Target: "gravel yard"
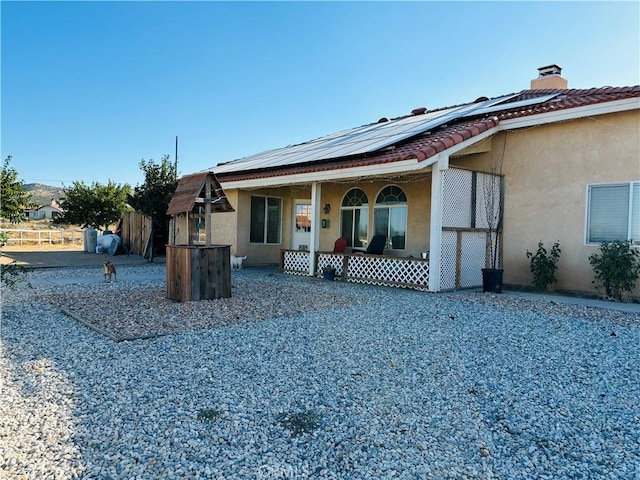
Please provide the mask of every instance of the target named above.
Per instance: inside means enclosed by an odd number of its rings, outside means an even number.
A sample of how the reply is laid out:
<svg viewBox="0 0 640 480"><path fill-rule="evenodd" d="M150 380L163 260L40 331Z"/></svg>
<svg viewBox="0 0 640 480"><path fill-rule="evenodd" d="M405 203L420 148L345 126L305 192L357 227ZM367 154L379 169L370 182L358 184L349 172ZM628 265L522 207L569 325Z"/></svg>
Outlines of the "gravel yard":
<svg viewBox="0 0 640 480"><path fill-rule="evenodd" d="M0 477L10 479L278 479L393 479L640 479L640 314L529 300L503 295L426 293L293 277L260 270L233 271L233 298L216 301L176 303L164 299L164 265L119 267L117 283L104 284L95 268L37 270L29 274L35 287L2 292L0 379ZM43 281L61 276L96 281L54 285ZM153 337L117 342L61 312L60 308L117 340L136 337ZM159 279L127 280L151 271Z"/></svg>

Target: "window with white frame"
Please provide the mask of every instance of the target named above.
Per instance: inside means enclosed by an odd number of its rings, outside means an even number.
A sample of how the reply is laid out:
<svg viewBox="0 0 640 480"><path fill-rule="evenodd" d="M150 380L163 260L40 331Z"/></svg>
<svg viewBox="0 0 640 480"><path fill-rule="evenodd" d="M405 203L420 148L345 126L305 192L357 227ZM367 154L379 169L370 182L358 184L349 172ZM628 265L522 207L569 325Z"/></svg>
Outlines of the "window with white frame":
<svg viewBox="0 0 640 480"><path fill-rule="evenodd" d="M367 196L364 191L358 188L353 188L346 193L341 204L341 236L347 240L347 246L352 247L361 247L365 246L368 238L368 217L369 213Z"/></svg>
<svg viewBox="0 0 640 480"><path fill-rule="evenodd" d="M618 240L622 241L631 240L633 244L640 245L640 182L628 182L630 183L611 184L589 185L587 196L586 243L593 243L608 242Z"/></svg>
<svg viewBox="0 0 640 480"><path fill-rule="evenodd" d="M387 249L401 250L405 249L406 242L407 220L407 198L403 190L399 186L392 185L386 187L381 190L376 199L374 210L374 234L381 234L386 236L387 240Z"/></svg>
<svg viewBox="0 0 640 480"><path fill-rule="evenodd" d="M277 244L281 242L282 212L282 198L262 196L251 196L251 204L250 239L250 243Z"/></svg>

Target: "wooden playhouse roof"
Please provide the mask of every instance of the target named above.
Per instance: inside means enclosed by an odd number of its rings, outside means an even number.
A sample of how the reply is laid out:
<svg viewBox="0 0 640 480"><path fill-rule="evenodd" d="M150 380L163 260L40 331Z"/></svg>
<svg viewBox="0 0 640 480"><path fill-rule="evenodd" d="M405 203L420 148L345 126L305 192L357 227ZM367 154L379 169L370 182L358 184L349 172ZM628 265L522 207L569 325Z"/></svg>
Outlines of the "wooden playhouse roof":
<svg viewBox="0 0 640 480"><path fill-rule="evenodd" d="M192 211L196 203L200 203L204 204L210 202L212 213L231 212L235 211L229 202L219 182L213 172L202 172L185 176L180 179L175 192L168 206L167 215L173 215ZM209 182L211 194L211 198L206 198L206 190L207 182Z"/></svg>

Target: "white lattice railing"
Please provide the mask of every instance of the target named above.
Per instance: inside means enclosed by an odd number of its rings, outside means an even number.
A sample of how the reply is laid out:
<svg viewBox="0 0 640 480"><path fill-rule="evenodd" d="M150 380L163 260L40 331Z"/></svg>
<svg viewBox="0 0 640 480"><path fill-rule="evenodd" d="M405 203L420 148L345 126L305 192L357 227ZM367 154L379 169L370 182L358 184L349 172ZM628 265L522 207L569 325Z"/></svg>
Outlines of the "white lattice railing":
<svg viewBox="0 0 640 480"><path fill-rule="evenodd" d="M373 255L328 253L318 252L316 259L316 275L320 277L325 266L334 266L336 278L351 282L407 288L418 290L428 290L429 268L429 262L425 260L412 258L399 258ZM310 252L289 250L282 250L281 269L284 273L301 275L309 273Z"/></svg>
<svg viewBox="0 0 640 480"><path fill-rule="evenodd" d="M311 256L310 251L292 250L283 250L281 253L281 265L280 267L283 272L296 275L307 275L309 272L309 268Z"/></svg>

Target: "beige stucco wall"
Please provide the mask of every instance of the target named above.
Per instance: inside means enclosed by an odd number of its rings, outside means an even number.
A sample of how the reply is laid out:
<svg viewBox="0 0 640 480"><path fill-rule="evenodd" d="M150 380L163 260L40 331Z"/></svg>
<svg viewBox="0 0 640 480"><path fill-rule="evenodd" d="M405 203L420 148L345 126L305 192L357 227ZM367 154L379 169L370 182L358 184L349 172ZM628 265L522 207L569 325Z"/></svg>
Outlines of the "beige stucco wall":
<svg viewBox="0 0 640 480"><path fill-rule="evenodd" d="M281 188L259 189L248 191L236 191L238 199L237 216L237 235L235 241L232 245L232 252L235 251L237 255L247 256L246 265L270 265L279 264L281 249L288 248L291 236L292 201L294 197L299 198L311 197L304 190L295 192L289 187ZM282 198L282 220L281 243L277 244L249 244L250 224L250 208L252 195L259 195L277 197Z"/></svg>
<svg viewBox="0 0 640 480"><path fill-rule="evenodd" d="M589 256L599 251L598 246L585 244L587 185L596 183L640 181L640 111L636 111L611 114L500 133L493 138L491 152L458 157L451 160L451 164L485 171L489 165L499 163L505 153L502 172L505 176L505 206L503 251L504 257L504 282L515 285L530 285L532 281L526 250L535 251L540 240L549 248L557 240L562 250L558 272L558 289L594 293L592 269L588 261ZM640 297L640 285L636 285L633 296Z"/></svg>

